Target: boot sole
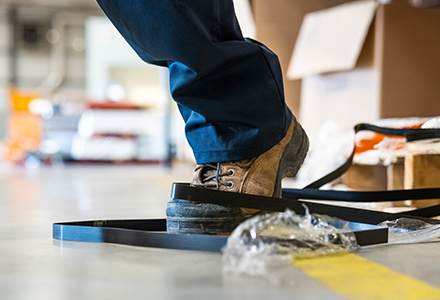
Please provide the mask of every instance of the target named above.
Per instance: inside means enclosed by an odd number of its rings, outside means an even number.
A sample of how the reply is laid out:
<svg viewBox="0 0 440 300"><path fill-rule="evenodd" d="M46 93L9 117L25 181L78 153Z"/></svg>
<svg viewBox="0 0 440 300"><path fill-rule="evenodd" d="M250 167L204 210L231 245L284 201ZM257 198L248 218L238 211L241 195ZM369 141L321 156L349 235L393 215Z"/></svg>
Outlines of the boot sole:
<svg viewBox="0 0 440 300"><path fill-rule="evenodd" d="M168 202L166 209L167 221L167 233L194 234L225 234L229 233L245 219L241 214L239 208L235 207L227 207L214 204L193 202L185 200L174 199L174 200Z"/></svg>

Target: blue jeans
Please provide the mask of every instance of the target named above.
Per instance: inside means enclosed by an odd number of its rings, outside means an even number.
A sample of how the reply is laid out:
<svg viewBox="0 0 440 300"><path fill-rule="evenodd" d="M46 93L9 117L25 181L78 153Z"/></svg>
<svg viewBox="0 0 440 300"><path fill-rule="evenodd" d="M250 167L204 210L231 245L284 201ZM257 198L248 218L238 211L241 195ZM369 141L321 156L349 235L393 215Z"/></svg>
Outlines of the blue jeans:
<svg viewBox="0 0 440 300"><path fill-rule="evenodd" d="M141 58L148 63L169 68L171 93L185 122L185 132L188 141L193 150L197 163L233 161L251 158L266 152L283 138L292 120L292 114L285 104L281 70L277 56L262 44L252 40L244 39L235 16L232 0L98 0L99 5L122 35Z"/></svg>

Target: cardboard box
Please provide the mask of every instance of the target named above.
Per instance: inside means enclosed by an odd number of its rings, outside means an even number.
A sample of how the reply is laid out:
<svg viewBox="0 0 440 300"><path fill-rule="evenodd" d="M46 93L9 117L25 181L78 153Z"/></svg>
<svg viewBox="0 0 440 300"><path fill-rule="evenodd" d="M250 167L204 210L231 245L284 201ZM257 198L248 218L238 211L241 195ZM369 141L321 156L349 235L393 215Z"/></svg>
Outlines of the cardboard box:
<svg viewBox="0 0 440 300"><path fill-rule="evenodd" d="M349 2L351 0L251 0L252 7L256 28L256 38L276 53L279 58L283 71L287 70L303 18L307 13L324 9L343 3ZM286 72L283 72L286 103L293 112L299 117L300 109L300 96L301 80L289 80L285 75Z"/></svg>
<svg viewBox="0 0 440 300"><path fill-rule="evenodd" d="M288 77L292 79L302 78L300 120L312 141L312 145L322 125L327 120L334 120L345 129L353 127L356 123L373 121L381 118L404 117L426 117L440 115L440 9L431 8L427 9L415 8L405 4L393 4L385 5L372 1L355 1L317 12L307 14L302 25L288 70Z"/></svg>

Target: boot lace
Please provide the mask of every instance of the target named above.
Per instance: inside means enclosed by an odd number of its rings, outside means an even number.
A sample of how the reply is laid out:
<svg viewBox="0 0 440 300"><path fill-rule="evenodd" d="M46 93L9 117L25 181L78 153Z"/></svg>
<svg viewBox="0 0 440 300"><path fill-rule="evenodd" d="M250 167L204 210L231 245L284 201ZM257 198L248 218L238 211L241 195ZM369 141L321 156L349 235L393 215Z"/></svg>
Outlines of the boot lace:
<svg viewBox="0 0 440 300"><path fill-rule="evenodd" d="M199 165L195 168L195 172L201 169L201 183L193 183L194 186L201 187L210 188L208 187L219 189L223 185L230 189L233 188L234 184L232 181L224 181L223 178L225 176L232 176L236 173L233 169L229 169L225 172L220 172L221 163L214 164L205 164Z"/></svg>

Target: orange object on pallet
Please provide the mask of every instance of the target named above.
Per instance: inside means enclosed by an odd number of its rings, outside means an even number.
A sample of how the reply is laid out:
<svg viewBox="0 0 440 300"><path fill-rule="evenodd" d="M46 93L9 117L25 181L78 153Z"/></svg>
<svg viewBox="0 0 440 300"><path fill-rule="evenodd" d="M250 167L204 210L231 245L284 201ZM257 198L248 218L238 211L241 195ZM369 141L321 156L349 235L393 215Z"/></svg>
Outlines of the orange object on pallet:
<svg viewBox="0 0 440 300"><path fill-rule="evenodd" d="M376 146L377 145L382 142L385 138L395 138L397 143L393 143L393 149L389 149L392 150L400 150L405 148L406 147L405 142L405 140L400 137L397 137L389 136L377 133L372 133L372 135L366 138L360 139L360 140L356 142L355 154L359 154L370 150L374 150ZM411 125L400 127L403 128L421 128L424 123L420 122L421 123L415 123Z"/></svg>

